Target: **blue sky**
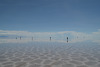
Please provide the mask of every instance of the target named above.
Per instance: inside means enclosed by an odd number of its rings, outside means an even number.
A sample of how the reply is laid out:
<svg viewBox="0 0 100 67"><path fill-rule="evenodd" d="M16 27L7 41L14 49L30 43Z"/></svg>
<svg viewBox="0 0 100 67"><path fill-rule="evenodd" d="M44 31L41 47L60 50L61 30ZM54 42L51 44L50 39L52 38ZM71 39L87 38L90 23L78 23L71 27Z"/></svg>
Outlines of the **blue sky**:
<svg viewBox="0 0 100 67"><path fill-rule="evenodd" d="M52 32L67 31L71 31L84 32L88 33L98 31L96 30L100 29L100 0L0 0L0 30L9 30L22 31L39 32Z"/></svg>

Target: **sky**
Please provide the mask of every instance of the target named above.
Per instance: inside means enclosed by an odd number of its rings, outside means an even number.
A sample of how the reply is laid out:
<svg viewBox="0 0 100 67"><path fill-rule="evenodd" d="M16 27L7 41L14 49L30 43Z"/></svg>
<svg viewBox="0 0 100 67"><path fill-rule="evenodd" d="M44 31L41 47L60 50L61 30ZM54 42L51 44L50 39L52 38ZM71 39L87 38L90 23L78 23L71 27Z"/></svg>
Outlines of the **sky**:
<svg viewBox="0 0 100 67"><path fill-rule="evenodd" d="M67 35L72 40L69 40L73 42L78 41L84 41L89 40L97 42L100 42L100 0L0 0L0 38L2 37L15 36L32 37L32 36L35 38L41 38L48 39L50 36L57 40L58 39L66 40ZM79 39L77 41L77 37L78 35Z"/></svg>
<svg viewBox="0 0 100 67"><path fill-rule="evenodd" d="M99 29L100 29L100 0L0 0L0 29L3 30L12 30L21 31L38 32L54 32L65 31L69 31L86 32L88 33L96 31Z"/></svg>

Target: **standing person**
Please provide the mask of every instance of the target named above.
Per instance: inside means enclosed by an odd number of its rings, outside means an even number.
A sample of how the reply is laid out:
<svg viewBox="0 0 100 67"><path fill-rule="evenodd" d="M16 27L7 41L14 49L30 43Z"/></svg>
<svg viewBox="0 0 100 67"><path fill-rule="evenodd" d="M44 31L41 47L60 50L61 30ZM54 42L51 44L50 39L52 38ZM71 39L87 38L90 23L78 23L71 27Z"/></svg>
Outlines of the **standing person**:
<svg viewBox="0 0 100 67"><path fill-rule="evenodd" d="M78 40L78 35L77 38Z"/></svg>
<svg viewBox="0 0 100 67"><path fill-rule="evenodd" d="M20 39L21 41L21 36Z"/></svg>
<svg viewBox="0 0 100 67"><path fill-rule="evenodd" d="M33 36L32 39L33 41Z"/></svg>
<svg viewBox="0 0 100 67"><path fill-rule="evenodd" d="M50 36L50 40L51 42L51 38Z"/></svg>
<svg viewBox="0 0 100 67"><path fill-rule="evenodd" d="M67 38L67 43L68 41L68 36Z"/></svg>
<svg viewBox="0 0 100 67"><path fill-rule="evenodd" d="M17 37L16 38L17 40Z"/></svg>

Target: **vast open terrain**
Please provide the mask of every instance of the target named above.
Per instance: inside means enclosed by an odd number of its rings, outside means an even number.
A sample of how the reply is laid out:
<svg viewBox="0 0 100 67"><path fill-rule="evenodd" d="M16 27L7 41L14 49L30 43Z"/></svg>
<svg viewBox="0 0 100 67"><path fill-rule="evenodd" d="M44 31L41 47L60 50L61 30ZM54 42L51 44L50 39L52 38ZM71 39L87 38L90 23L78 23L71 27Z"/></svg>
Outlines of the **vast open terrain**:
<svg viewBox="0 0 100 67"><path fill-rule="evenodd" d="M49 42L31 42L27 43L4 43L0 44L0 67L100 67L100 45L96 43L92 43L88 42L84 43L65 43Z"/></svg>

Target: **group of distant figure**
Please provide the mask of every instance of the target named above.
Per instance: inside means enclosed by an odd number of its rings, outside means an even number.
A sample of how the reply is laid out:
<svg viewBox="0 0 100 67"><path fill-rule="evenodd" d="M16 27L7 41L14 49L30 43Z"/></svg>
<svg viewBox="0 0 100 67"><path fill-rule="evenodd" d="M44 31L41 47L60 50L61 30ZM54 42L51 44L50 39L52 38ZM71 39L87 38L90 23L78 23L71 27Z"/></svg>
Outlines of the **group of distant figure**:
<svg viewBox="0 0 100 67"><path fill-rule="evenodd" d="M68 36L67 38L67 44L68 42ZM51 38L50 36L50 40L51 42ZM21 36L20 39L21 41ZM33 36L32 39L33 41ZM17 40L17 37L16 38Z"/></svg>
<svg viewBox="0 0 100 67"><path fill-rule="evenodd" d="M20 39L21 41L21 36ZM16 38L17 40L17 37Z"/></svg>

